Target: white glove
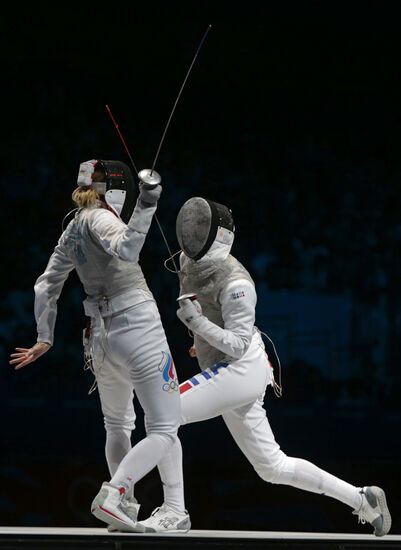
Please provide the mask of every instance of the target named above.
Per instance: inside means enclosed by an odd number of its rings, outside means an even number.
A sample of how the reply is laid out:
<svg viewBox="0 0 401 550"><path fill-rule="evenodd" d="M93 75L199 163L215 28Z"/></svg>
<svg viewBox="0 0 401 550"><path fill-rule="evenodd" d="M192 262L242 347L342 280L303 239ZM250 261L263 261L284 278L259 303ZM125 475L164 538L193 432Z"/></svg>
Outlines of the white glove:
<svg viewBox="0 0 401 550"><path fill-rule="evenodd" d="M139 184L139 197L141 201L147 204L153 205L157 203L161 194L162 190L162 186L159 184L151 188L147 187L141 182Z"/></svg>
<svg viewBox="0 0 401 550"><path fill-rule="evenodd" d="M179 318L186 326L192 330L197 326L199 320L203 317L202 313L202 309L200 304L198 300L184 299L180 301L180 307L176 313Z"/></svg>
<svg viewBox="0 0 401 550"><path fill-rule="evenodd" d="M95 169L95 167L98 161L93 159L88 161L87 161L80 164L77 182L79 186L88 186L92 185L92 175Z"/></svg>

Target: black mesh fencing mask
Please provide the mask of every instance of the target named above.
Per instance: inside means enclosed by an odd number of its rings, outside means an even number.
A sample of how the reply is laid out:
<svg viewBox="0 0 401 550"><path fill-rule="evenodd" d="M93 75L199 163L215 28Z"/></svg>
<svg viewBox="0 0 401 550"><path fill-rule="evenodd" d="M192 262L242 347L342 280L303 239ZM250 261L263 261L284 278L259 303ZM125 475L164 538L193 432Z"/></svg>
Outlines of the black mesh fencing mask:
<svg viewBox="0 0 401 550"><path fill-rule="evenodd" d="M185 255L194 260L199 260L207 253L215 240L220 227L234 233L234 224L231 211L228 207L201 197L193 197L184 203L178 214L176 222L176 235L181 248Z"/></svg>

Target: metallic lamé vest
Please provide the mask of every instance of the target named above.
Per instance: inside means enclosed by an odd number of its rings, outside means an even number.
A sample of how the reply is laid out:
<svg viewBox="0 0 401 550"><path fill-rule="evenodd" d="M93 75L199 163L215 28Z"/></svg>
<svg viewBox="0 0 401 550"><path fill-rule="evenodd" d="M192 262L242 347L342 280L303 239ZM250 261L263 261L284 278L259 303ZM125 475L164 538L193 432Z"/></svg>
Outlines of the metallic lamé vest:
<svg viewBox="0 0 401 550"><path fill-rule="evenodd" d="M89 229L89 219L97 208L86 208L79 211L64 232L63 241L69 255L75 266L79 278L89 299L96 300L105 297L109 298L126 293L134 289L141 289L150 292L139 264L121 260L105 252Z"/></svg>
<svg viewBox="0 0 401 550"><path fill-rule="evenodd" d="M220 299L221 292L226 288L228 284L236 280L245 279L254 284L254 283L249 273L237 259L230 255L225 260L203 263L190 260L183 253L181 256L181 273L180 277L181 289L181 294L191 293L195 293L199 302L201 305L203 314L212 322L220 327L224 327L221 308ZM194 334L194 342L197 352L197 357L200 367L204 369L220 361L225 361L229 362L233 359L212 346L200 336Z"/></svg>

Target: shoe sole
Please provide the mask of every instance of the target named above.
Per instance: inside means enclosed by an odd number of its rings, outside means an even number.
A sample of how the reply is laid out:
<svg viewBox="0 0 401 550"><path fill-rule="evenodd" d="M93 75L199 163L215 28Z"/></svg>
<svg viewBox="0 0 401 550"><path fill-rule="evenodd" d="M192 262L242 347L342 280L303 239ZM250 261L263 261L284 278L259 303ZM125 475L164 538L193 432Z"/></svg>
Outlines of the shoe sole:
<svg viewBox="0 0 401 550"><path fill-rule="evenodd" d="M174 530L170 529L166 530L157 530L152 528L146 527L144 527L146 533L175 533L175 534L179 533L183 534L188 533L190 529L182 530Z"/></svg>
<svg viewBox="0 0 401 550"><path fill-rule="evenodd" d="M387 505L385 493L380 487L372 486L370 489L376 499L377 499L383 519L383 524L381 529L379 532L375 527L375 536L381 537L387 534L390 530L392 522L391 516Z"/></svg>
<svg viewBox="0 0 401 550"><path fill-rule="evenodd" d="M138 526L140 524L145 530L145 532L150 533L180 533L184 534L190 531L190 527L183 529L160 529L160 530L150 527L148 527L138 522Z"/></svg>

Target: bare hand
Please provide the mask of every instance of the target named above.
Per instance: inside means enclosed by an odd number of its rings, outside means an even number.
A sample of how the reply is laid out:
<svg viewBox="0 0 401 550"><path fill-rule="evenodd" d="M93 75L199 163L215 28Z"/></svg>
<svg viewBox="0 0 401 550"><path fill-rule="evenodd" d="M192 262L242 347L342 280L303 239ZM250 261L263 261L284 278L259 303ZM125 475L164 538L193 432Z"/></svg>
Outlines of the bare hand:
<svg viewBox="0 0 401 550"><path fill-rule="evenodd" d="M42 342L38 342L31 348L16 348L16 353L11 354L11 358L10 365L15 365L15 371L23 367L36 360L50 349L50 344Z"/></svg>
<svg viewBox="0 0 401 550"><path fill-rule="evenodd" d="M198 355L197 354L195 346L191 346L188 351L188 352L190 356L190 357L194 358Z"/></svg>

